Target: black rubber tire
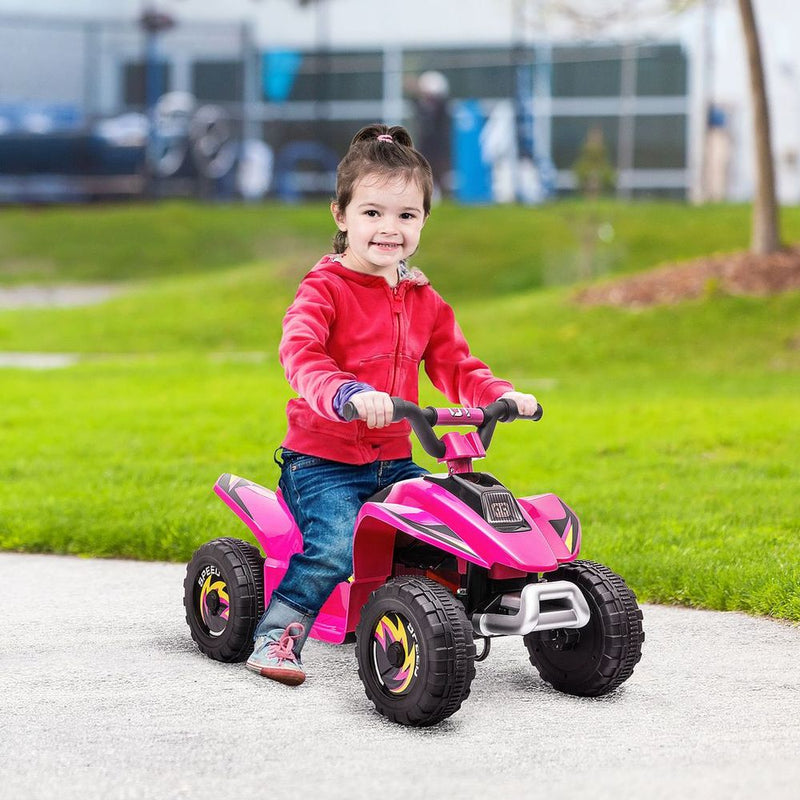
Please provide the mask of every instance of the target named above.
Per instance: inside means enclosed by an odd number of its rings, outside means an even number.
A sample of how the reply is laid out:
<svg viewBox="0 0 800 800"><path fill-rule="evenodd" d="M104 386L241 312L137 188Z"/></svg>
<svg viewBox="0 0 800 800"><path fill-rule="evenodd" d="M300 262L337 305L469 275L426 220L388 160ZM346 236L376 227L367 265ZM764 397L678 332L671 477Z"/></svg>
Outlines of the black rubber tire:
<svg viewBox="0 0 800 800"><path fill-rule="evenodd" d="M644 633L642 625L642 613L637 604L635 595L620 576L601 564L589 561L576 561L561 567L552 574L552 579L572 582L580 588L589 605L591 616L589 623L581 629L533 632L523 637L531 661L543 679L559 691L578 696L599 696L609 693L629 678L640 659Z"/></svg>
<svg viewBox="0 0 800 800"><path fill-rule="evenodd" d="M379 713L396 723L420 727L435 725L455 713L469 694L472 680L475 675L475 647L472 628L466 617L462 604L443 586L426 578L406 576L392 580L373 592L363 609L356 631L356 653L359 674L368 696ZM407 686L401 690L396 686L390 688L391 679L385 671L382 679L379 662L386 666L390 648L398 645L400 650L398 660L407 657L413 665ZM404 628L408 637L406 647L396 640L388 646L380 644L379 629L383 628L385 618ZM396 665L398 675L403 673L401 665Z"/></svg>
<svg viewBox="0 0 800 800"><path fill-rule="evenodd" d="M192 638L205 655L222 662L239 662L247 659L253 648L253 634L264 607L263 568L264 559L259 550L251 544L235 538L219 538L203 544L194 554L188 565L184 586L184 607ZM210 611L208 601L204 599L204 586L217 594ZM227 618L225 614L225 593L227 597ZM205 596L214 597L208 590Z"/></svg>

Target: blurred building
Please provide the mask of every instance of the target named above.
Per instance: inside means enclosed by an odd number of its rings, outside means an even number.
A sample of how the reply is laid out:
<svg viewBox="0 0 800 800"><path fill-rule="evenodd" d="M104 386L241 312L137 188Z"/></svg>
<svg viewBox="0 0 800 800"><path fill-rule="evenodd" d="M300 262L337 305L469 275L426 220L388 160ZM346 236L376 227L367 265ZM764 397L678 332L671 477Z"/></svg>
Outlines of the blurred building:
<svg viewBox="0 0 800 800"><path fill-rule="evenodd" d="M511 176L503 198L531 199L575 190L573 167L589 131L601 129L620 195L739 200L750 197L754 180L747 70L735 0L704 0L679 17L657 11L658 0L608 0L609 18L598 11L604 0L586 4L595 16L592 32L549 12L540 0L408 0L401 4L341 0L117 0L0 0L0 45L4 68L0 76L0 198L9 175L52 176L66 157L76 172L93 170L108 179L128 175L130 192L141 191L154 166L173 187L198 186L198 169L218 189L232 190L221 171L251 153L250 168L269 172L271 190L288 199L332 189L332 171L356 128L379 119L418 129L416 83L422 73L443 75L448 93L453 191L464 200L485 201L497 196L503 173ZM783 202L800 202L800 63L790 33L800 28L800 6L756 0L771 97L779 189ZM175 26L149 36L139 23L148 10L172 16ZM195 128L195 150L178 142L181 125L188 137L194 113L213 107ZM30 145L50 135L52 156L30 157ZM238 148L236 158L226 142L266 142L268 152ZM144 141L161 121L157 150L143 157ZM166 116L153 113L153 99L173 92ZM198 141L204 142L216 169L198 163ZM623 6L642 11L615 18L610 10ZM526 187L517 184L526 173L532 176Z"/></svg>

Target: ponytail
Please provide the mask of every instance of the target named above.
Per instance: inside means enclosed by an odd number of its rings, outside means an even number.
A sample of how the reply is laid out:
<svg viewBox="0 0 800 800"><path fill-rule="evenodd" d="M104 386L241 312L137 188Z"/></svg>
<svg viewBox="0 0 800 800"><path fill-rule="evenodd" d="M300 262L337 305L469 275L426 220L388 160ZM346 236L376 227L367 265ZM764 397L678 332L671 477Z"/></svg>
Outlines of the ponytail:
<svg viewBox="0 0 800 800"><path fill-rule="evenodd" d="M350 148L363 143L368 143L376 141L387 143L394 143L413 150L413 142L411 137L407 130L402 126L388 126L381 124L372 124L361 129L356 133L351 141Z"/></svg>

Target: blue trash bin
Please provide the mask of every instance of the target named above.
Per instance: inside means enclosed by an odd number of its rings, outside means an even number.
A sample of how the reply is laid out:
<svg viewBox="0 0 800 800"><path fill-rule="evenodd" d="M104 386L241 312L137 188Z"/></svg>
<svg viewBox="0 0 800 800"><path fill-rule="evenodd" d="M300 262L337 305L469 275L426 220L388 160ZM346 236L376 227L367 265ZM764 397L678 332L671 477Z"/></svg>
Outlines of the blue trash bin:
<svg viewBox="0 0 800 800"><path fill-rule="evenodd" d="M480 135L487 118L478 100L464 100L455 104L453 112L453 144L454 196L459 202L479 204L492 202L491 166L484 161L481 150Z"/></svg>

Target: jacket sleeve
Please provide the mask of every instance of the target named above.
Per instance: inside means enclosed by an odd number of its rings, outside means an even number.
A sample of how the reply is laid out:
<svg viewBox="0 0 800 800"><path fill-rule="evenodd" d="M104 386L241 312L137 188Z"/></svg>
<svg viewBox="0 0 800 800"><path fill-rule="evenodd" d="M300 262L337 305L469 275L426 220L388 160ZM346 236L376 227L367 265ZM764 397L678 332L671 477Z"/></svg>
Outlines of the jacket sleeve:
<svg viewBox="0 0 800 800"><path fill-rule="evenodd" d="M341 370L328 351L327 345L336 316L335 289L329 282L317 279L312 273L301 282L294 300L284 316L282 337L279 349L279 357L290 385L310 406L317 413L330 420L342 421L333 406L333 400L338 390L343 384L357 380L356 375Z"/></svg>
<svg viewBox="0 0 800 800"><path fill-rule="evenodd" d="M495 401L505 392L513 390L513 386L509 382L496 378L485 363L470 353L468 344L455 318L453 310L437 293L438 310L432 334L423 356L426 372L434 385L452 402L470 406L483 406Z"/></svg>

